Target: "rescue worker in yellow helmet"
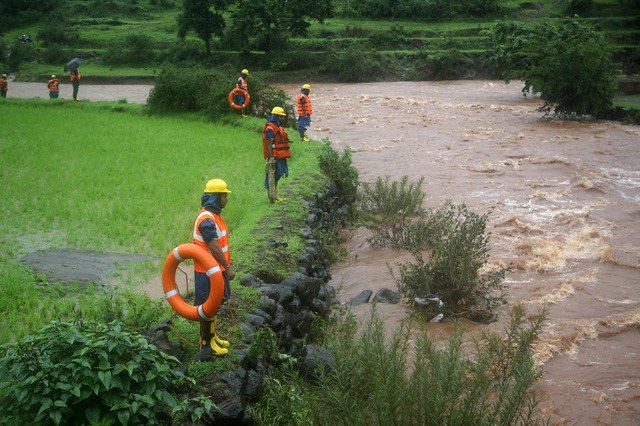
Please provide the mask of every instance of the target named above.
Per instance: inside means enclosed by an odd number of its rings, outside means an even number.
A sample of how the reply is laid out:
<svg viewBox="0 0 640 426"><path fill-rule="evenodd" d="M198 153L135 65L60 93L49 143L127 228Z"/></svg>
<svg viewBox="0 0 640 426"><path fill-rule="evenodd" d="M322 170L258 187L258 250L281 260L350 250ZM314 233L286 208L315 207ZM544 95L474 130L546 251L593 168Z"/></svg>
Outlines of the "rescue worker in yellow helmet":
<svg viewBox="0 0 640 426"><path fill-rule="evenodd" d="M312 106L311 101L309 95L311 88L310 84L304 84L302 87L300 92L297 96L298 127L299 132L301 141L310 141L306 133L311 124Z"/></svg>
<svg viewBox="0 0 640 426"><path fill-rule="evenodd" d="M60 80L55 76L57 75L51 75L51 77L47 84L47 86L49 90L49 95L50 99L57 99L59 96L59 88Z"/></svg>
<svg viewBox="0 0 640 426"><path fill-rule="evenodd" d="M287 199L278 197L277 192L278 181L283 177L288 177L289 173L287 161L290 157L289 138L283 126L283 122L286 114L282 107L274 107L263 129L263 153L264 157L267 161L266 167L265 186L268 191L268 198L271 203L281 203Z"/></svg>
<svg viewBox="0 0 640 426"><path fill-rule="evenodd" d="M8 78L7 74L3 74L0 78L0 96L4 98L8 97L7 96L8 86Z"/></svg>
<svg viewBox="0 0 640 426"><path fill-rule="evenodd" d="M228 228L220 213L226 207L229 191L226 182L217 178L208 181L201 197L201 209L195 221L193 231L193 243L198 245L210 252L221 268L225 283L223 303L230 297L230 281L234 279L235 273L232 266L229 245ZM216 332L216 317L212 322L200 321L200 335L201 351L194 357L199 360L207 360L214 356L220 356L228 353L229 342L220 338ZM205 302L209 296L210 288L209 278L206 273L206 268L194 259L195 300L193 304L199 305Z"/></svg>
<svg viewBox="0 0 640 426"><path fill-rule="evenodd" d="M234 90L235 94L234 99L234 103L237 105L245 105L245 94L248 93L248 87L246 79L250 73L247 69L243 69L240 73L236 83L236 89ZM246 117L244 107L241 114L242 117Z"/></svg>

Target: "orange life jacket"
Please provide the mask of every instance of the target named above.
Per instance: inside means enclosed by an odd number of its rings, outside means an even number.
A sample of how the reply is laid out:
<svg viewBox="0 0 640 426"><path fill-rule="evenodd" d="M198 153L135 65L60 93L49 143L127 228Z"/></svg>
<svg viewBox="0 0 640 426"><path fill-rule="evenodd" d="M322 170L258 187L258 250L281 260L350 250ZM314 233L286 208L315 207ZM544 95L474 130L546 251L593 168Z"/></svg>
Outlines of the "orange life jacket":
<svg viewBox="0 0 640 426"><path fill-rule="evenodd" d="M199 229L200 224L206 219L212 219L215 224L218 237L217 241L229 265L231 265L231 258L229 250L229 246L228 229L223 219L218 215L203 208L197 217L194 225L193 236L193 243L198 245L209 252L209 248L202 236ZM194 268L196 272L206 272L206 268L196 260L194 260ZM220 265L220 267L224 272L225 268Z"/></svg>
<svg viewBox="0 0 640 426"><path fill-rule="evenodd" d="M0 77L0 90L5 91L8 89L8 86L6 78Z"/></svg>
<svg viewBox="0 0 640 426"><path fill-rule="evenodd" d="M49 90L52 92L58 92L59 90L58 86L60 82L58 78L49 80L48 85Z"/></svg>
<svg viewBox="0 0 640 426"><path fill-rule="evenodd" d="M248 88L246 80L241 75L238 79L238 82L237 87L245 91L248 91Z"/></svg>
<svg viewBox="0 0 640 426"><path fill-rule="evenodd" d="M267 122L263 130L263 154L265 159L268 158L268 144L271 143L267 138L266 133L269 128L274 132L274 139L272 147L273 156L277 159L281 159L290 158L290 151L288 134L282 126L278 126L272 122Z"/></svg>
<svg viewBox="0 0 640 426"><path fill-rule="evenodd" d="M310 98L305 94L300 92L297 96L297 108L298 116L312 115L312 106ZM304 97L305 101L304 104L301 102Z"/></svg>
<svg viewBox="0 0 640 426"><path fill-rule="evenodd" d="M82 77L81 78L81 74L79 70L75 70L77 71L77 74L72 72L70 75L70 80L73 81L77 80L80 81Z"/></svg>

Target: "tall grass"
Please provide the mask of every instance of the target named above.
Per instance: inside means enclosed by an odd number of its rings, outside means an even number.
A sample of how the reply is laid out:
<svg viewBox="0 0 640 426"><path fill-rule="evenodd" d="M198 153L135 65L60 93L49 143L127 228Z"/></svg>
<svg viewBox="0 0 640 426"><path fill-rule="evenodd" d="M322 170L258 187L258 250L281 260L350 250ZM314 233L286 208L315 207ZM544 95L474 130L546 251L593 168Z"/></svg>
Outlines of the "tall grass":
<svg viewBox="0 0 640 426"><path fill-rule="evenodd" d="M531 345L540 331L546 314L543 310L527 319L523 306L517 304L512 311L510 324L503 333L488 332L469 342L463 339L464 328L458 324L454 333L445 344L437 343L426 333L416 337L409 322L405 322L396 330L390 340L385 338L385 326L374 311L363 333L358 335L354 317L350 315L341 318L333 327L326 343L335 354L335 368L320 371L311 382L306 382L294 372L285 369L279 377L273 377L265 383L265 396L252 410L259 425L278 424L275 419L287 418L294 425L464 425L530 425L545 424L536 409L537 403L529 388L540 375L531 358Z"/></svg>

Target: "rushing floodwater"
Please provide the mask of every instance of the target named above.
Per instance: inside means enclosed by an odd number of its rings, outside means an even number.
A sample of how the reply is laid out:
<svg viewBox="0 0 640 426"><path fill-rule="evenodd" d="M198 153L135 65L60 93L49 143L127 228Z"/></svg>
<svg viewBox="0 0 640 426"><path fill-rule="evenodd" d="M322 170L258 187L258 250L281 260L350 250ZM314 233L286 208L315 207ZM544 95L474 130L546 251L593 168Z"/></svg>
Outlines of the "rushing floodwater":
<svg viewBox="0 0 640 426"><path fill-rule="evenodd" d="M542 102L521 96L521 85L489 81L417 82L334 85L312 84L313 122L310 135L315 138L329 137L337 148L350 147L362 181L371 182L386 174L396 181L406 174L413 182L423 176L427 207L438 207L448 198L480 214L490 210L491 265L515 268L506 278L510 303L523 302L531 312L545 306L550 312L540 343L536 347L536 359L545 372L534 388L540 396L542 413L558 425L638 425L640 414L640 127L605 121L576 122L544 119L536 109ZM350 258L332 269L332 284L340 288L340 299L344 302L365 289L395 288L386 265L410 260L406 253L368 246L365 235L357 232L349 247ZM385 306L378 310L389 324L398 321L409 309L402 306ZM427 325L433 336L447 336L452 324L446 322ZM492 329L502 330L507 313L506 309ZM367 306L357 310L366 319Z"/></svg>
<svg viewBox="0 0 640 426"><path fill-rule="evenodd" d="M407 174L413 182L424 177L425 207L439 207L446 199L465 204L479 215L491 210L489 226L492 247L490 268L510 265L514 270L506 276L510 304L521 301L532 312L546 306L550 315L536 349L536 359L545 372L535 386L543 416L549 416L555 425L639 425L640 409L640 127L605 121L576 122L545 119L536 110L541 101L520 96L521 85L489 81L415 82L335 85L304 82L312 84L313 122L309 135L317 139L329 137L338 149L350 147L362 181L373 182L385 174L396 180ZM372 248L367 244L365 232L356 232L349 244L349 258L332 269L332 284L340 289L339 298L344 302L365 289L395 288L387 266L412 260L406 253L386 248ZM117 100L124 97L130 102L145 102L150 86L83 86L79 97L90 100ZM10 84L9 97L47 97L46 85ZM389 325L395 324L411 309L403 305L385 305L377 310ZM436 339L448 336L452 324L446 319L440 323L427 325L430 334ZM500 311L501 320L488 327L501 331L509 308ZM366 319L369 306L360 306L354 310ZM293 98L299 87L285 86ZM295 174L295 155L289 169ZM469 324L471 332L481 326Z"/></svg>

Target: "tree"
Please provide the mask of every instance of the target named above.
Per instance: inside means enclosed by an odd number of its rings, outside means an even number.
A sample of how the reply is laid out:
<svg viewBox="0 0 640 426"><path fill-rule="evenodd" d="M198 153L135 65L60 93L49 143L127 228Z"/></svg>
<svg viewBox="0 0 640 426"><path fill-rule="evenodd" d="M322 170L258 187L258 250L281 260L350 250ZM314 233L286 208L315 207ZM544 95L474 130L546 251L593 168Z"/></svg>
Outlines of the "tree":
<svg viewBox="0 0 640 426"><path fill-rule="evenodd" d="M183 0L183 10L178 19L178 37L183 40L187 33L192 29L200 39L204 42L207 55L211 54L211 39L213 35L222 35L225 26L225 22L222 14L226 7L224 0ZM214 7L215 12L210 9Z"/></svg>
<svg viewBox="0 0 640 426"><path fill-rule="evenodd" d="M519 79L524 81L523 93L540 94L545 103L540 110L548 114L553 110L554 115L567 117L589 115L597 117L604 115L611 110L613 97L617 86L616 75L618 70L612 60L612 54L602 35L577 19L566 19L558 23L548 21L532 26L511 22L499 22L490 31L491 43L494 47L489 60L493 68L507 83L513 79Z"/></svg>
<svg viewBox="0 0 640 426"><path fill-rule="evenodd" d="M255 37L257 48L268 51L275 47L282 47L286 42L289 36L303 36L307 34L307 30L310 25L309 20L315 20L321 23L332 14L332 0L303 0L295 2L283 2L279 0L264 0L257 2L253 0L237 0L235 9L232 13L232 35L235 41L246 45L251 37Z"/></svg>

